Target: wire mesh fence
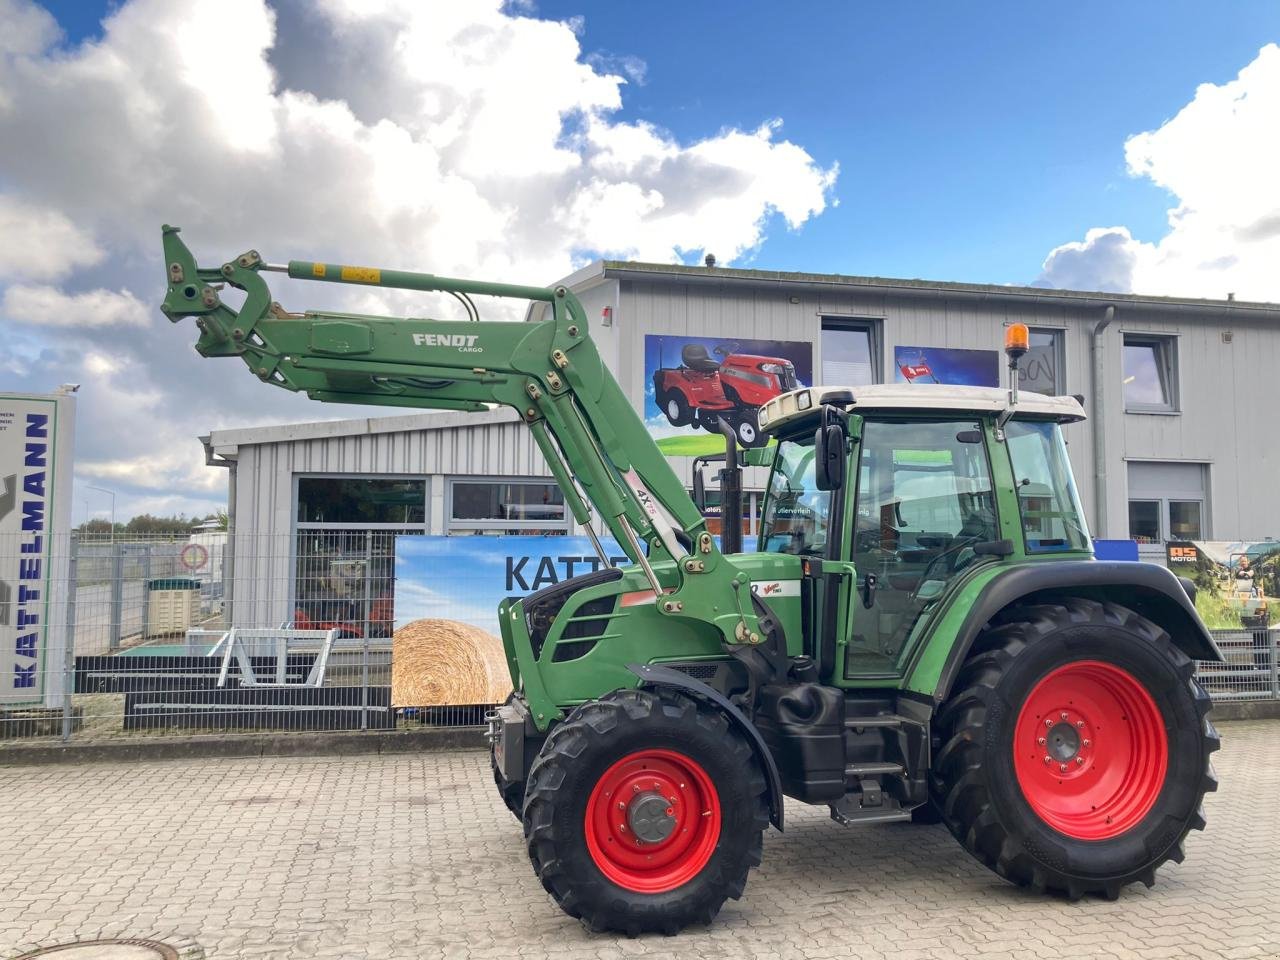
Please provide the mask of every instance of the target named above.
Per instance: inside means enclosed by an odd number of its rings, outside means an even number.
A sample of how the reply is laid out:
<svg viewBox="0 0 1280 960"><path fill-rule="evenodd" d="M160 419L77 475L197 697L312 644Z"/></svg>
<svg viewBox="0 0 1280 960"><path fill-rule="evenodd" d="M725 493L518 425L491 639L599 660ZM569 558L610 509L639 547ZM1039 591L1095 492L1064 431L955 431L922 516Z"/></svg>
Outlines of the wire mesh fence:
<svg viewBox="0 0 1280 960"><path fill-rule="evenodd" d="M86 537L25 534L0 541L0 740L70 740L286 730L411 730L432 727L478 726L502 691L451 697L447 689L413 703L393 698L392 651L396 612L396 538L421 535L411 528L384 525L343 529L300 529L286 537L208 531L167 535ZM1213 631L1226 662L1197 664L1197 676L1217 701L1280 699L1280 628L1256 621L1247 628ZM401 607L413 607L429 591L435 616L476 624L465 564L444 581L401 590ZM439 673L456 675L462 657L502 665L500 642L483 628L467 627L440 649ZM537 588L534 565L521 562L507 562L507 588ZM576 573L569 538L560 538L564 576ZM429 672L431 660L413 662ZM467 646L488 644L487 653Z"/></svg>
<svg viewBox="0 0 1280 960"><path fill-rule="evenodd" d="M138 536L25 535L0 539L0 740L82 739L282 730L408 730L425 726L477 726L493 703L443 702L391 705L391 680L395 538L408 532L398 529L302 530L291 536L237 536L224 531Z"/></svg>

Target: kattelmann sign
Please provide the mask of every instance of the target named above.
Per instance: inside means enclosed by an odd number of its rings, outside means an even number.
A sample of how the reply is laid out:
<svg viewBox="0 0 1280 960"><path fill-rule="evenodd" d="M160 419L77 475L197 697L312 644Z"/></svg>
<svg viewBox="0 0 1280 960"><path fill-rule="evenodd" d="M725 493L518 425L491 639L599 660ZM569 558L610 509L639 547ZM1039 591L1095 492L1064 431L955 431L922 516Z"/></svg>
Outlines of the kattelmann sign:
<svg viewBox="0 0 1280 960"><path fill-rule="evenodd" d="M72 395L0 395L0 706L34 705L59 706L63 687L62 661L67 639L65 610L68 573L72 454L75 406Z"/></svg>

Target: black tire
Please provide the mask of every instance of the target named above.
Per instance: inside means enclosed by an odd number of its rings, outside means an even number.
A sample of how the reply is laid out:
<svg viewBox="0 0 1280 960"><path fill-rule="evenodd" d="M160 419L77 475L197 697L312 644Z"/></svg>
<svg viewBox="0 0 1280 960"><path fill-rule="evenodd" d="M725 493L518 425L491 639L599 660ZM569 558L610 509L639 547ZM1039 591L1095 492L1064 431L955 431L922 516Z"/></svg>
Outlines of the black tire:
<svg viewBox="0 0 1280 960"><path fill-rule="evenodd" d="M616 691L579 707L550 734L529 774L523 820L529 855L538 878L563 910L595 932L616 931L632 937L648 931L671 935L693 923L711 923L727 898L741 897L750 868L761 863L762 834L769 822L765 775L748 742L719 711L678 692L660 689ZM669 750L695 762L708 777L718 800L722 824L708 860L689 880L663 893L638 893L607 878L590 852L585 828L588 803L597 783L622 759L642 750Z"/></svg>
<svg viewBox="0 0 1280 960"><path fill-rule="evenodd" d="M944 822L941 811L932 799L911 810L911 823L917 825L934 825Z"/></svg>
<svg viewBox="0 0 1280 960"><path fill-rule="evenodd" d="M1012 883L1037 890L1061 892L1074 899L1091 892L1113 899L1132 881L1153 885L1157 867L1169 860L1181 863L1186 833L1204 827L1202 796L1217 787L1209 756L1219 745L1218 734L1207 717L1212 701L1192 677L1194 665L1161 628L1124 606L1071 597L1056 603L1015 608L981 633L936 721L942 745L934 761L931 789L949 830L974 857ZM1114 837L1085 841L1060 832L1036 813L1019 784L1014 762L1014 730L1021 707L1038 683L1052 671L1078 661L1100 661L1126 671L1150 696L1167 735L1167 766L1151 807L1134 825Z"/></svg>
<svg viewBox="0 0 1280 960"><path fill-rule="evenodd" d="M685 396L679 390L669 389L661 392L658 397L658 404L663 413L671 424L678 427L687 426L694 421L694 413Z"/></svg>
<svg viewBox="0 0 1280 960"><path fill-rule="evenodd" d="M511 782L504 777L498 765L496 755L496 744L490 743L490 759L492 775L500 797L504 804L517 820L521 820L525 788L524 781ZM504 706L509 705L513 700L515 696L514 692L505 699Z"/></svg>

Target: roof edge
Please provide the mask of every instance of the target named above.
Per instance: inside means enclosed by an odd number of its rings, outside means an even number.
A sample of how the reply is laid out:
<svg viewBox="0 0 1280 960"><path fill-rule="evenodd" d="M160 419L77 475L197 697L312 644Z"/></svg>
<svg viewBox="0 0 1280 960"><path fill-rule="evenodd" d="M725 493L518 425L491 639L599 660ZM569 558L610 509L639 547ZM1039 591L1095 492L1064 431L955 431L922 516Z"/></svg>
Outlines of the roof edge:
<svg viewBox="0 0 1280 960"><path fill-rule="evenodd" d="M948 296L1101 307L1124 304L1141 309L1189 310L1235 316L1265 316L1280 319L1280 303L1176 297L1094 291L1063 290L1055 288L829 274L761 270L726 267L703 267L630 261L605 260L600 262L603 275L677 279L688 282L731 281L767 286L789 285L802 286L818 285L848 287L918 296Z"/></svg>
<svg viewBox="0 0 1280 960"><path fill-rule="evenodd" d="M504 407L480 412L429 412L392 416L320 421L294 424L279 424L211 431L207 434L208 442L213 447L231 447L352 436L448 429L466 426L518 422L519 418L514 410Z"/></svg>

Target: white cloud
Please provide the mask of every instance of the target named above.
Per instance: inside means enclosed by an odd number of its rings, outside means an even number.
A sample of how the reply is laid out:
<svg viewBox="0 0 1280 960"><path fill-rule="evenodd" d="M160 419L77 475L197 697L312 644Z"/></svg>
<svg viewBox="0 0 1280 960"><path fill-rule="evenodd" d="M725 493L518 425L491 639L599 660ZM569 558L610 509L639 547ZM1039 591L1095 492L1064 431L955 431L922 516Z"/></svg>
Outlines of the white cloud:
<svg viewBox="0 0 1280 960"><path fill-rule="evenodd" d="M0 279L51 280L61 278L77 268L97 264L106 254L87 232L79 228L66 216L58 210L34 206L12 196L0 194Z"/></svg>
<svg viewBox="0 0 1280 960"><path fill-rule="evenodd" d="M61 32L54 18L42 7L19 0L0 0L0 23L4 23L4 29L0 31L0 55L11 54L21 55L41 52L57 40ZM0 98L0 104L6 102Z"/></svg>
<svg viewBox="0 0 1280 960"><path fill-rule="evenodd" d="M0 45L0 176L7 208L42 224L39 242L0 299L0 321L15 321L23 339L0 344L0 369L21 371L14 389L44 389L63 381L83 381L79 459L96 475L128 481L139 499L193 489L195 474L225 478L204 468L196 436L218 427L361 414L355 407L319 407L283 391L269 391L233 361L210 362L194 356L191 324L172 329L153 312L164 290L158 225L176 222L202 263L215 264L252 246L272 260L316 257L515 282L549 283L598 254L671 260L711 250L726 264L756 248L775 215L795 229L826 208L837 173L782 136L774 121L754 130L725 129L698 142L680 142L658 127L618 120L625 71L638 80L642 65L622 59L587 61L579 40L582 24L537 19L528 5L405 0L277 0L274 9L261 0L129 0L110 12L99 39L67 47L50 16L26 0L0 0L7 35ZM274 291L286 306L424 312L422 296L279 282ZM8 229L0 228L0 258L11 245Z"/></svg>
<svg viewBox="0 0 1280 960"><path fill-rule="evenodd" d="M1135 240L1125 226L1089 229L1083 241L1064 243L1053 250L1044 262L1042 278L1051 282L1052 286L1065 289L1116 292L1128 292L1134 288L1134 276L1140 257L1152 255L1155 247Z"/></svg>
<svg viewBox="0 0 1280 960"><path fill-rule="evenodd" d="M70 328L110 327L124 325L144 326L153 312L128 290L113 291L100 288L72 295L49 285L13 285L5 289L0 305L0 313L11 320L36 326Z"/></svg>
<svg viewBox="0 0 1280 960"><path fill-rule="evenodd" d="M1153 244L1134 239L1125 227L1095 228L1082 241L1065 244L1052 251L1046 260L1041 280L1054 286L1221 298L1233 291L1240 299L1280 300L1280 167L1280 46L1269 44L1230 83L1200 85L1191 101L1160 128L1130 137L1124 148L1129 172L1169 191L1178 202L1169 212L1169 233Z"/></svg>

